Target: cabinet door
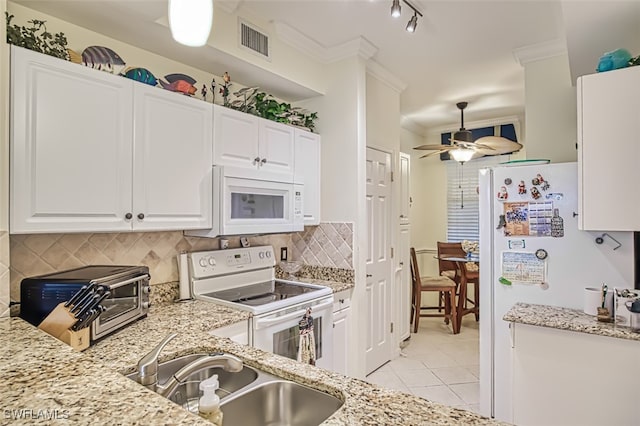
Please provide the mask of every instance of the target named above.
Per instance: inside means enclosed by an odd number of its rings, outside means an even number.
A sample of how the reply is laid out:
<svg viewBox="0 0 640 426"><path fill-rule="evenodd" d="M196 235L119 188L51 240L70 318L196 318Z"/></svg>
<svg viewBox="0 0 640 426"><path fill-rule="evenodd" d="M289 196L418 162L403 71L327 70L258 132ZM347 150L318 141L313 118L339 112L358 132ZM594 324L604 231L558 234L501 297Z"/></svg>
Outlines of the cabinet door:
<svg viewBox="0 0 640 426"><path fill-rule="evenodd" d="M132 113L132 81L28 50L12 47L11 114L11 220L10 229L12 233L118 231L131 229L130 221L124 220L131 206Z"/></svg>
<svg viewBox="0 0 640 426"><path fill-rule="evenodd" d="M210 228L212 223L212 170L213 118L212 105L197 99L137 83L134 94L135 117L134 128L134 165L133 222L135 230L195 229Z"/></svg>
<svg viewBox="0 0 640 426"><path fill-rule="evenodd" d="M398 281L395 284L395 296L397 301L396 308L397 315L396 319L397 329L396 339L398 343L404 340L410 336L411 291L410 261L409 257L410 239L410 227L406 225L400 227L398 242L398 264L396 276Z"/></svg>
<svg viewBox="0 0 640 426"><path fill-rule="evenodd" d="M349 325L350 307L334 313L333 320L333 342L334 346L333 353L333 371L347 375L347 366L348 344L349 341L348 336Z"/></svg>
<svg viewBox="0 0 640 426"><path fill-rule="evenodd" d="M406 225L410 223L410 186L409 182L410 176L410 156L404 153L400 153L399 160L399 181L400 191L399 189L400 197L400 225Z"/></svg>
<svg viewBox="0 0 640 426"><path fill-rule="evenodd" d="M260 138L259 147L260 167L261 175L268 172L273 174L273 177L267 177L293 183L294 167L294 128L290 126L260 118Z"/></svg>
<svg viewBox="0 0 640 426"><path fill-rule="evenodd" d="M222 106L214 105L214 145L213 152L215 165L239 167L257 170L259 158L259 151L258 146L260 125L259 124L259 118L246 113L233 110Z"/></svg>
<svg viewBox="0 0 640 426"><path fill-rule="evenodd" d="M640 198L634 195L633 186L640 178L640 170L637 163L640 158L640 138L635 130L640 120L640 67L632 67L623 69L585 76L578 79L578 131L579 157L579 225L582 230L628 231L640 230Z"/></svg>
<svg viewBox="0 0 640 426"><path fill-rule="evenodd" d="M303 208L304 216L304 226L320 224L320 174L321 166L320 136L303 130L295 129L295 170L294 179L295 183L300 183L304 184L304 204Z"/></svg>

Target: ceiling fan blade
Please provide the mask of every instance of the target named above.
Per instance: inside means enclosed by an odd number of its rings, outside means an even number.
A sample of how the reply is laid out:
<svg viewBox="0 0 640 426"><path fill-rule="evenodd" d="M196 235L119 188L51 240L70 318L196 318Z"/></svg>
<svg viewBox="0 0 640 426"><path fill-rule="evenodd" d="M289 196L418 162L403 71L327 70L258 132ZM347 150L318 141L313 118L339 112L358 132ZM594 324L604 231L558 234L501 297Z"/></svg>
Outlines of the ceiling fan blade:
<svg viewBox="0 0 640 426"><path fill-rule="evenodd" d="M441 154L442 153L446 151L433 151L435 152L428 153L419 157L420 159L432 156Z"/></svg>
<svg viewBox="0 0 640 426"><path fill-rule="evenodd" d="M475 143L479 146L477 150L485 155L500 155L519 151L523 146L521 143L515 142L503 137L493 136L486 136L478 139Z"/></svg>
<svg viewBox="0 0 640 426"><path fill-rule="evenodd" d="M427 145L423 145L415 147L412 149L421 150L442 150L447 151L445 150L455 149L455 146L449 145L429 144L425 144Z"/></svg>

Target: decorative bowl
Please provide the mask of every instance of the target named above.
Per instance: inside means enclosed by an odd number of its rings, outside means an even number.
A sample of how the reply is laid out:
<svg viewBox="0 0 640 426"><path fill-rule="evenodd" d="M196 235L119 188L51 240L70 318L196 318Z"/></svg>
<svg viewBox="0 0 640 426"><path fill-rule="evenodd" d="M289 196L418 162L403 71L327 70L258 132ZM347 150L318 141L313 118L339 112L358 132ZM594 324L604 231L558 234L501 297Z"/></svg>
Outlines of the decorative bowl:
<svg viewBox="0 0 640 426"><path fill-rule="evenodd" d="M295 260L291 261L281 261L279 265L284 272L289 274L290 277L294 277L297 272L302 268L303 264L303 262L299 260Z"/></svg>

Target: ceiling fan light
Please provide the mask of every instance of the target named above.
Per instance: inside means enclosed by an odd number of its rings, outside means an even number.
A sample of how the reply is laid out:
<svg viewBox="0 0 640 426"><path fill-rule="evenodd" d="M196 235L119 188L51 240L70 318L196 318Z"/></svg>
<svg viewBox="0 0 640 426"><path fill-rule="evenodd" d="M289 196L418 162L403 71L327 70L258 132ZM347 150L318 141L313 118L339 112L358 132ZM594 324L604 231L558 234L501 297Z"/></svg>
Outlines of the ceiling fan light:
<svg viewBox="0 0 640 426"><path fill-rule="evenodd" d="M461 148L457 148L457 149L449 151L449 153L454 160L462 163L470 160L473 156L475 152L475 151L471 149Z"/></svg>
<svg viewBox="0 0 640 426"><path fill-rule="evenodd" d="M173 39L181 44L188 46L204 46L208 40L211 30L213 15L213 0L169 0L168 9L169 24Z"/></svg>
<svg viewBox="0 0 640 426"><path fill-rule="evenodd" d="M406 27L406 31L413 33L415 30L417 26L417 14L414 13L414 14L410 20L409 21Z"/></svg>
<svg viewBox="0 0 640 426"><path fill-rule="evenodd" d="M391 16L395 18L396 18L400 17L401 13L401 9L400 0L393 0L393 3L391 9Z"/></svg>

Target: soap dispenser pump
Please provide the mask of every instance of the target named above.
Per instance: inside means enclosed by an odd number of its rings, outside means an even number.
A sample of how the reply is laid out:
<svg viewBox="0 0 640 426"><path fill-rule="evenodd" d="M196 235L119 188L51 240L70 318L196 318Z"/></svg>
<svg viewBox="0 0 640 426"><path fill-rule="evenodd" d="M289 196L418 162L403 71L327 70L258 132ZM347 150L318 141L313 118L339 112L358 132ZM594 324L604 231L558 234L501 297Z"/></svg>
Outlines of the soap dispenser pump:
<svg viewBox="0 0 640 426"><path fill-rule="evenodd" d="M219 387L218 376L214 375L211 377L201 382L199 386L200 390L203 391L203 395L199 401L199 412L200 416L208 420L218 426L222 426L223 414L220 408L220 399L215 392Z"/></svg>

